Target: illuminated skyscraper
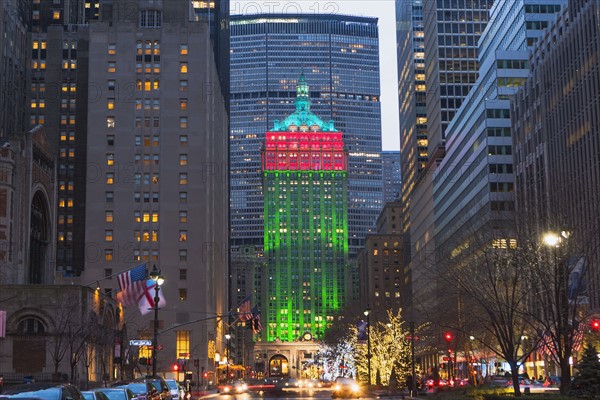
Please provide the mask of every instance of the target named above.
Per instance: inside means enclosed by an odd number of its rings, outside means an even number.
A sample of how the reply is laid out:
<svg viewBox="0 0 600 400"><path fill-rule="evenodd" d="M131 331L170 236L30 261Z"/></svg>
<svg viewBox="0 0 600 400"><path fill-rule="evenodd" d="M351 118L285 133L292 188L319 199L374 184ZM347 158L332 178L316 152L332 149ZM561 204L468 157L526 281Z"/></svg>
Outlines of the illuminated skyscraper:
<svg viewBox="0 0 600 400"><path fill-rule="evenodd" d="M324 15L260 14L260 15L231 15L231 106L230 111L231 211L231 245L234 258L237 249L246 246L262 247L263 237L263 190L261 183L260 150L264 143L264 133L269 129L273 119L286 114L294 101L296 80L302 69L311 85L312 110L326 120L334 119L338 128L344 132L344 143L348 151L348 219L349 255L354 255L359 251L367 234L374 231L374 225L383 205L381 154L381 112L380 108L379 45L377 19L342 15Z"/></svg>
<svg viewBox="0 0 600 400"><path fill-rule="evenodd" d="M298 340L302 336L321 337L336 310L342 307L345 299L347 258L348 254L347 163L348 155L342 138L343 134L334 127L333 121L325 122L310 111L309 88L302 74L298 82L295 104L296 111L280 122L275 120L273 129L265 133L266 138L262 152L262 169L264 193L264 250L266 271L262 274L263 290L262 312L264 323L263 339L270 341L279 340L285 342Z"/></svg>

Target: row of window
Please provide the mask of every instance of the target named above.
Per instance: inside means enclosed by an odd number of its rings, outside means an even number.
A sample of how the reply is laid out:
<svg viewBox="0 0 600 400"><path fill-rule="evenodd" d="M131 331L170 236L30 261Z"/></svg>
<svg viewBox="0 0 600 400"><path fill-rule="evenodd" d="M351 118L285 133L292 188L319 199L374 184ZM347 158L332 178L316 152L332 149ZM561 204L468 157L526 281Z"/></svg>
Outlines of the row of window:
<svg viewBox="0 0 600 400"><path fill-rule="evenodd" d="M143 193L143 198L145 202L149 203L151 197L153 203L159 203L159 193L155 192L151 193ZM105 191L105 203L114 203L114 191ZM183 204L187 203L188 197L188 192L179 192L179 203ZM72 207L73 201L72 199L68 199L66 203L67 207ZM63 204L62 206L59 200L59 207L65 207L65 202L66 201L62 200Z"/></svg>

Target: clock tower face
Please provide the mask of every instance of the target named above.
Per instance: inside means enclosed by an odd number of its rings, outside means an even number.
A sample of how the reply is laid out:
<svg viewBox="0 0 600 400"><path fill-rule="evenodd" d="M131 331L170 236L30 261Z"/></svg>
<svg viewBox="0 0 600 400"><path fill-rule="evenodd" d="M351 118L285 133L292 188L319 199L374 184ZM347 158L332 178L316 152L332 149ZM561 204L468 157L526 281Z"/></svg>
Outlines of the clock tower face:
<svg viewBox="0 0 600 400"><path fill-rule="evenodd" d="M312 340L312 334L308 332L303 335L303 339L306 341L308 341Z"/></svg>

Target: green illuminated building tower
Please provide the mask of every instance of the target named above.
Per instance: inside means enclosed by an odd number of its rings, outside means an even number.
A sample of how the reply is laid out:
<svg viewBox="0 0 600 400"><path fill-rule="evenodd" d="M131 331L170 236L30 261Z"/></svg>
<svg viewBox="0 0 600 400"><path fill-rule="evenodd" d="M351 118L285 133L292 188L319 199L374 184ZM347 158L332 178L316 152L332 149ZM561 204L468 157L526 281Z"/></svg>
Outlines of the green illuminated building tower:
<svg viewBox="0 0 600 400"><path fill-rule="evenodd" d="M328 324L332 322L334 313L344 305L346 284L348 244L347 190L347 156L342 137L342 133L335 129L333 121L325 122L310 111L309 88L302 74L297 85L296 111L283 120L274 122L274 128L265 134L265 144L262 150L262 160L264 203L264 243L265 265L262 282L262 296L263 340L288 342L312 337L321 338Z"/></svg>

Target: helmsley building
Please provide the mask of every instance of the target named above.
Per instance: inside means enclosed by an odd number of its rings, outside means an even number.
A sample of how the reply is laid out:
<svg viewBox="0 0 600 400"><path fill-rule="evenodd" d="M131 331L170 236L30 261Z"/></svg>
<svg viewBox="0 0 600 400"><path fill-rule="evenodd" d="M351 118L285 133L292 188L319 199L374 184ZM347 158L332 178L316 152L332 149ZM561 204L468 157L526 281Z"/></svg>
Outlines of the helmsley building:
<svg viewBox="0 0 600 400"><path fill-rule="evenodd" d="M333 320L334 313L343 306L346 297L348 258L347 163L348 154L342 138L343 134L334 127L333 121L325 122L310 111L311 102L305 77L301 74L297 85L296 110L282 121L275 120L273 129L265 133L265 142L262 151L262 165L264 200L264 246L265 262L261 277L261 306L264 330L255 348L255 360L258 368L272 376L280 375L301 376L308 360L312 358L318 347L314 339L321 339L326 328Z"/></svg>

